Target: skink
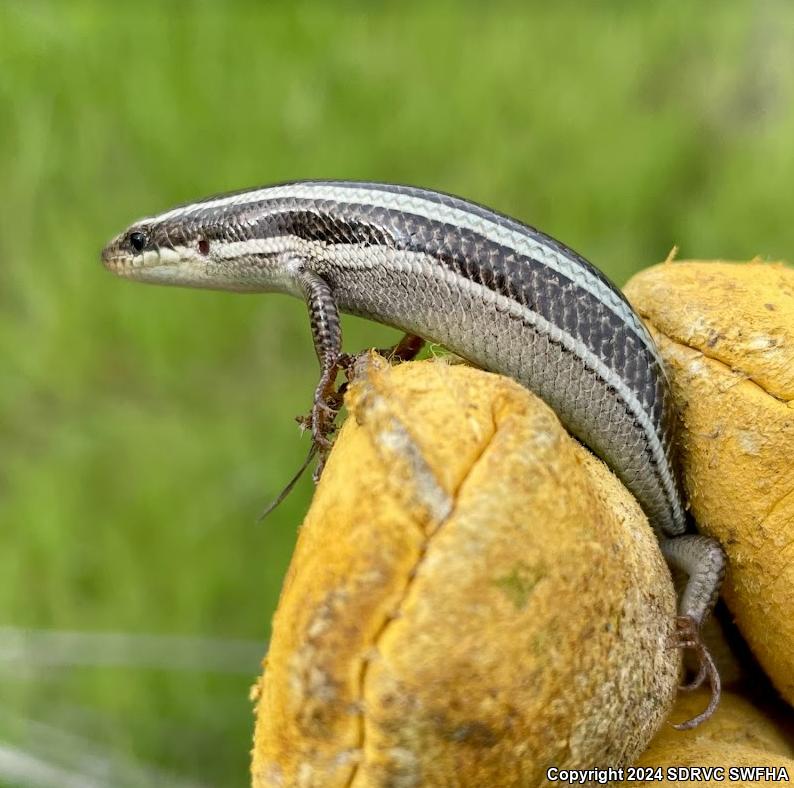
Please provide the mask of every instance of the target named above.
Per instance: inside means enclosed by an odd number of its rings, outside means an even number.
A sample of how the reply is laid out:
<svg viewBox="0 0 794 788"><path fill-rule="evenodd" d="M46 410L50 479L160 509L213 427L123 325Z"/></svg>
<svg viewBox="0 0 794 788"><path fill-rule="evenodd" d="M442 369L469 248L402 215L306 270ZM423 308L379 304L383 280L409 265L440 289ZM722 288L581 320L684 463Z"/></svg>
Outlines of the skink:
<svg viewBox="0 0 794 788"><path fill-rule="evenodd" d="M536 229L469 201L430 190L397 185L361 182L303 181L215 196L140 220L110 242L101 253L105 266L116 274L139 281L244 292L282 292L306 301L321 372L309 421L316 445L325 450L339 402L333 383L346 357L342 352L339 311L362 316L407 332L400 353L407 357L419 347L413 337L437 342L479 367L512 377L547 401L567 429L607 463L639 501L656 532L668 562L689 574L680 602L675 644L694 649L700 663L695 685L708 679L713 690L709 708L680 727L693 727L714 712L720 693L719 675L700 637L700 627L715 603L724 571L725 555L716 541L686 531L685 510L673 457L674 412L664 368L651 336L619 290L599 271L574 251Z"/></svg>

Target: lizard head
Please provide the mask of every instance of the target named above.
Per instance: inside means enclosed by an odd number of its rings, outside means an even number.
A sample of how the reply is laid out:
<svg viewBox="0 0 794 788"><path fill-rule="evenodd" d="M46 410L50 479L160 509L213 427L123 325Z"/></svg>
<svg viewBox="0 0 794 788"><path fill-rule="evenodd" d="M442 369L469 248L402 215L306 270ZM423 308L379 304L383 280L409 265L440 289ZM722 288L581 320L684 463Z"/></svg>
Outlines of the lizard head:
<svg viewBox="0 0 794 788"><path fill-rule="evenodd" d="M201 210L201 202L137 221L110 241L102 250L101 259L106 269L123 278L152 283L244 292L294 292L293 278L288 271L289 246L279 235L269 238L255 237L256 218L241 222L233 204L219 209Z"/></svg>
<svg viewBox="0 0 794 788"><path fill-rule="evenodd" d="M155 218L136 222L109 242L102 250L101 259L106 269L122 277L142 281L157 283L194 286L212 286L210 243L201 233L188 233L178 223L159 221Z"/></svg>

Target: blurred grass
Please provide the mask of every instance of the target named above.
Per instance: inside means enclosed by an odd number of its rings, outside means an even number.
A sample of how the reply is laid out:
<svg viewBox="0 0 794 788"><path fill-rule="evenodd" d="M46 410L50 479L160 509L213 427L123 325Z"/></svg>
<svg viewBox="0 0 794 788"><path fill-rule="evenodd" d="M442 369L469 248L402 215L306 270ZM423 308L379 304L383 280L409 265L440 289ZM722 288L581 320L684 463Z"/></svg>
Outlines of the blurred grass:
<svg viewBox="0 0 794 788"><path fill-rule="evenodd" d="M138 216L221 190L304 177L363 178L413 183L459 193L533 223L577 248L619 282L679 244L681 256L790 258L794 247L794 7L784 2L546 3L269 3L188 1L176 3L0 2L0 626L258 639L263 647L296 529L312 492L306 482L263 527L255 524L257 512L297 465L306 449L291 418L307 409L316 371L303 307L285 299L149 288L114 280L97 263L103 241ZM247 676L116 667L67 667L0 674L3 710L84 736L119 757L131 758L203 785L245 785L252 720L246 694L258 666ZM345 323L349 349L388 342L389 331L351 319ZM106 785L133 784L110 766ZM12 733L0 717L0 743Z"/></svg>

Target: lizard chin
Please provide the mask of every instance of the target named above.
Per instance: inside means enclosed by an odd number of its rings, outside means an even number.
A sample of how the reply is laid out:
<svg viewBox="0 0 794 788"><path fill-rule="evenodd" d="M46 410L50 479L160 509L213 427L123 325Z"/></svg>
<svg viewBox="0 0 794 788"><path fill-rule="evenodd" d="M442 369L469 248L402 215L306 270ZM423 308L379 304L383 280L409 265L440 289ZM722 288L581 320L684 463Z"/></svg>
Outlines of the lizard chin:
<svg viewBox="0 0 794 788"><path fill-rule="evenodd" d="M183 261L178 264L172 263L131 266L127 263L108 268L114 273L123 278L147 283L193 287L212 287L211 278L207 276L206 264L189 261Z"/></svg>
<svg viewBox="0 0 794 788"><path fill-rule="evenodd" d="M117 244L110 243L102 252L102 263L107 270L120 277L139 281L161 283L190 284L196 279L206 278L206 266L203 261L196 261L186 258L175 250L166 248L150 249L138 254L131 254L127 251L119 248Z"/></svg>

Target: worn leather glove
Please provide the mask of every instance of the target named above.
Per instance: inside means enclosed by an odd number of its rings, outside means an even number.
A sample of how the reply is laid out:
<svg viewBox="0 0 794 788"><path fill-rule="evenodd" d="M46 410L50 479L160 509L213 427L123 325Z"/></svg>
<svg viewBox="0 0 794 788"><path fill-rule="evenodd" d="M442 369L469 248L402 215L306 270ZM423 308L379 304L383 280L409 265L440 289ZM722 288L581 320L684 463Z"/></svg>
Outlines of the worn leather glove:
<svg viewBox="0 0 794 788"><path fill-rule="evenodd" d="M713 719L694 731L678 732L665 725L674 704L680 677L680 652L672 645L676 604L672 581L647 521L635 501L606 467L565 432L551 410L535 396L508 379L444 361L424 361L394 367L375 355L361 360L346 400L349 413L303 525L278 608L265 672L256 689L257 721L252 770L254 786L535 785L545 782L549 770L634 764L661 727L648 755L664 767L665 747L680 755L682 742L700 743L706 731L757 725L743 703L729 695ZM731 561L728 601L750 596L747 617L769 631L765 642L785 635L785 612L794 610L794 582L779 578L794 562L776 559L774 573L740 583L740 568L771 566L759 551L791 552L794 545L794 412L783 399L794 400L794 273L780 267L674 263L650 269L632 280L626 292L656 333L682 415L682 465L695 516L705 532L723 541ZM793 766L782 732L750 742L775 761ZM765 366L766 378L755 371L774 339L780 374ZM791 640L770 649L772 666L794 654ZM738 366L740 337L746 340L753 366ZM770 517L776 523L771 545L757 531ZM706 705L707 699L688 695L688 717ZM732 293L711 298L719 282ZM717 359L721 344L736 354Z"/></svg>

